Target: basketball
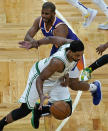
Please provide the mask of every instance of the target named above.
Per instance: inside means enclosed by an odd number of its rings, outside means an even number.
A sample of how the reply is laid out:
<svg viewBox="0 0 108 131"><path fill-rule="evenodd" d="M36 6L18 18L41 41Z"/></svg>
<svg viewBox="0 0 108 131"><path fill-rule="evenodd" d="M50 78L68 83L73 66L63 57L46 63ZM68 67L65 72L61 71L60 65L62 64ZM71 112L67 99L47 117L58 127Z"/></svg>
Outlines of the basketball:
<svg viewBox="0 0 108 131"><path fill-rule="evenodd" d="M50 108L50 111L51 113L56 119L61 120L65 119L66 118L70 115L71 111L71 109L69 105L69 104L64 101L56 101L58 102L54 102Z"/></svg>

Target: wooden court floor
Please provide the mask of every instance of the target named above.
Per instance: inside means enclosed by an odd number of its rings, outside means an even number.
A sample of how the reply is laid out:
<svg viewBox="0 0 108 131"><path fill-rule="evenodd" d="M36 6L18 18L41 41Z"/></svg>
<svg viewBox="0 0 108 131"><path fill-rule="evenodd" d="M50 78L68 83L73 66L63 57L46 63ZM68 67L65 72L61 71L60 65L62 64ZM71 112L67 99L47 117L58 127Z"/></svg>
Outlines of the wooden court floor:
<svg viewBox="0 0 108 131"><path fill-rule="evenodd" d="M28 74L30 68L34 62L49 55L50 46L45 46L40 48L38 53L35 49L28 51L23 49L19 49L18 44L19 41L23 40L26 32L32 24L36 17L40 16L41 12L42 0L4 0L0 0L0 119L12 110L18 107L17 101L23 92L25 88ZM91 82L97 79L101 81L102 85L102 91L103 95L101 103L97 106L94 106L92 102L92 98L89 92L83 92L79 102L75 110L70 118L61 131L108 131L108 124L107 126L108 120L108 65L106 65L93 72ZM69 4L64 0L49 0L56 4L57 9L64 17L69 23L72 27L80 39L84 42L85 48L85 52L84 54L87 67L98 58L100 57L95 50L97 46L104 43L108 41L108 31L98 30L97 25L105 21L105 17L98 7L91 2L91 0L87 0L85 1L81 0L82 3L87 6L98 10L98 13L96 17L90 27L86 28L86 29L82 27L83 19L80 13L76 8ZM30 123L31 114L26 117L9 125L4 128L4 131L34 131ZM40 126L39 131L55 131L61 122L57 120L52 117L43 117L40 121ZM70 90L73 102L76 96L77 92ZM42 38L40 33L34 38ZM106 54L108 53L108 50L103 53ZM107 3L108 5L108 1L105 0ZM44 50L47 49L47 52Z"/></svg>

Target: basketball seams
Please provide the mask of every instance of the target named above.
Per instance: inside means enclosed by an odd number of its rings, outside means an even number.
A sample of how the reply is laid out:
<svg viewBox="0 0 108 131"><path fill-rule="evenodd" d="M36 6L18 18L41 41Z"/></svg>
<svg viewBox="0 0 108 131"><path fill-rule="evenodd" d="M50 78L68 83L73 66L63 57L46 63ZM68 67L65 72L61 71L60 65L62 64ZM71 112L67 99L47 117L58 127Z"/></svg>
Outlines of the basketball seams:
<svg viewBox="0 0 108 131"><path fill-rule="evenodd" d="M61 109L58 106L54 105L54 108L58 109L59 113L61 113L62 116L65 117L65 113L64 113L64 110ZM61 112L63 112L61 113ZM62 113L63 113L63 114Z"/></svg>
<svg viewBox="0 0 108 131"><path fill-rule="evenodd" d="M65 102L65 105L66 105L65 114L67 113L68 116L70 115L71 108L70 108L69 104ZM69 112L67 113L67 111ZM69 109L68 108L69 108ZM67 110L68 109L68 110Z"/></svg>
<svg viewBox="0 0 108 131"><path fill-rule="evenodd" d="M52 105L50 110L52 115L57 119L62 120L69 116L70 112L71 112L71 108L70 108L69 104L64 101L58 101L54 103L52 104L54 105Z"/></svg>
<svg viewBox="0 0 108 131"><path fill-rule="evenodd" d="M63 111L57 109L55 105L54 110L56 111L51 114L57 119L61 120L65 118L65 115Z"/></svg>

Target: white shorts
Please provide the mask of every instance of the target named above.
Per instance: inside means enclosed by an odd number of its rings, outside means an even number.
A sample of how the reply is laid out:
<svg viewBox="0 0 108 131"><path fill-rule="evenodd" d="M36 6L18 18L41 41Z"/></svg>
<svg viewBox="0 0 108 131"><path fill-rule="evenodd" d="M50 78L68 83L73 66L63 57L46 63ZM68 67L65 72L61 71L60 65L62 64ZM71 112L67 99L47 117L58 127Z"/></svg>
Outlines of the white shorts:
<svg viewBox="0 0 108 131"><path fill-rule="evenodd" d="M19 102L23 103L27 103L29 109L33 109L37 100L39 99L39 97L36 87L36 80L39 75L36 69L36 64L34 64L31 69L29 73L29 75L25 91L24 92L21 97L20 96ZM49 97L50 95L50 97L49 101L52 102L61 100L70 101L70 94L68 88L69 87L64 87L60 86L60 83L57 83L55 87L55 83L51 88L51 86L43 87L43 92L44 94L48 94Z"/></svg>

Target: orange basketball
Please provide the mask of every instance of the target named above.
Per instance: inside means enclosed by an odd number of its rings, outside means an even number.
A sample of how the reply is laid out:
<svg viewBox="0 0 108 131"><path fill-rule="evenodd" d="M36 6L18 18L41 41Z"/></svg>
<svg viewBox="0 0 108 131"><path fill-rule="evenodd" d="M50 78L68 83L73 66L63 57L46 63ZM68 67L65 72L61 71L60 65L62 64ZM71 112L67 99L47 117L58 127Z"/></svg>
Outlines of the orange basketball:
<svg viewBox="0 0 108 131"><path fill-rule="evenodd" d="M57 119L62 120L69 116L71 112L71 108L70 108L69 104L64 101L56 101L58 102L54 102L50 108L50 111L53 116Z"/></svg>

